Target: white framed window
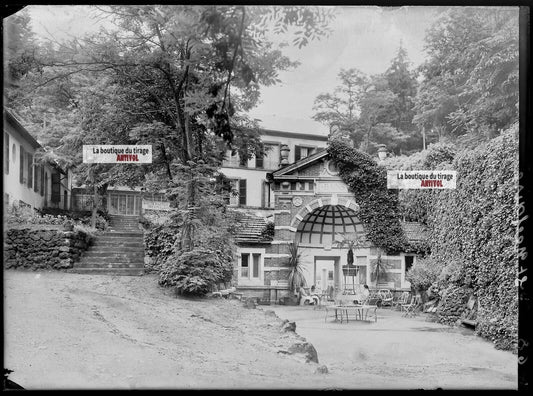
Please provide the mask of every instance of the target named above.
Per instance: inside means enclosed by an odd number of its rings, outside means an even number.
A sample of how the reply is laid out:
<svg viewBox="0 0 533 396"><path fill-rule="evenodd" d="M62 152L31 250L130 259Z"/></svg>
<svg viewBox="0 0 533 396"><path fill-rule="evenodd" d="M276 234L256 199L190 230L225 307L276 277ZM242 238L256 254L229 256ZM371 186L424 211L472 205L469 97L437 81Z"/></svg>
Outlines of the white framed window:
<svg viewBox="0 0 533 396"><path fill-rule="evenodd" d="M263 272L265 249L248 249L244 248L239 250L238 261L238 279L240 284L262 283L263 279Z"/></svg>

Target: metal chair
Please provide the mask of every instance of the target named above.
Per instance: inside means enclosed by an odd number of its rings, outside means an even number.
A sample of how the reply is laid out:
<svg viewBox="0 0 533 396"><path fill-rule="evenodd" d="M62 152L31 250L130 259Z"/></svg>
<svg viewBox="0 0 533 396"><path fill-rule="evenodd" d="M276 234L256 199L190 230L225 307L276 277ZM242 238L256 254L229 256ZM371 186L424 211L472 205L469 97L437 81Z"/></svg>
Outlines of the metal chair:
<svg viewBox="0 0 533 396"><path fill-rule="evenodd" d="M398 298L394 299L393 300L391 303L391 308L398 309L402 310L401 309L401 306L408 303L410 294L409 292L402 292L402 293Z"/></svg>
<svg viewBox="0 0 533 396"><path fill-rule="evenodd" d="M420 308L422 304L421 301L421 296L419 295L415 295L411 300L411 302L407 304L402 304L401 307L401 311L403 312L402 316L408 317L412 317L417 315Z"/></svg>

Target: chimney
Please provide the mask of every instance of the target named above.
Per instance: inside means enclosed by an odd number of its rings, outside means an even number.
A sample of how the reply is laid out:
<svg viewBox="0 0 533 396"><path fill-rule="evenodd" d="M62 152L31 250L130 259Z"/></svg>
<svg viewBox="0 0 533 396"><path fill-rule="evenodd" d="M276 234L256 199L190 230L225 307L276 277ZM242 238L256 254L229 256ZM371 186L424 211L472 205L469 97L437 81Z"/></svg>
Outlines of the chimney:
<svg viewBox="0 0 533 396"><path fill-rule="evenodd" d="M282 144L280 150L281 158L280 167L283 167L289 164L289 160L288 160L290 149L288 145L286 144Z"/></svg>

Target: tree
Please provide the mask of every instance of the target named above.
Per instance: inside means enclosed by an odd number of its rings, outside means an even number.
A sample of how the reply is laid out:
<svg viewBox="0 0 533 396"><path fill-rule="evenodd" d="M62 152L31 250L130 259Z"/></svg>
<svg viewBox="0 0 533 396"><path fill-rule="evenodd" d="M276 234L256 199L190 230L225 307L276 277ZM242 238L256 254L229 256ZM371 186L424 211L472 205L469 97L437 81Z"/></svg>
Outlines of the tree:
<svg viewBox="0 0 533 396"><path fill-rule="evenodd" d="M105 92L111 94L99 103L90 103L83 99L83 105L90 111L80 114L80 118L88 116L83 128L69 140L78 144L88 144L88 136L93 134L95 127L101 131L97 136L107 143L127 142L131 144L156 141L154 147L158 152L155 164L164 169L147 168L153 175L166 176L167 187L180 189L175 180L186 181L187 194L176 194L186 199L187 209L192 213L198 205L196 171L207 163L213 173L221 161L227 147L238 150L250 158L255 154L261 155L263 148L253 124L244 114L258 102L260 87L278 83L277 72L296 66L266 39L265 32L269 20L282 34L289 25L302 29L295 33L295 44L300 46L326 32L329 15L326 10L301 7L189 6L144 5L140 6L111 6L98 9L113 20L117 27L115 31L102 31L97 35L53 46L39 65L45 72L32 75L32 86L44 86L64 80L69 81L75 76L98 75L108 86ZM89 115L102 111L109 123L103 123ZM184 246L192 246L193 233L184 232Z"/></svg>
<svg viewBox="0 0 533 396"><path fill-rule="evenodd" d="M393 127L404 132L413 130L415 126L411 123L414 116L414 102L417 91L416 73L410 70L407 52L400 43L397 55L392 59L391 64L384 74L384 78L386 79L388 88L395 96L393 102L393 106L394 116L391 122Z"/></svg>
<svg viewBox="0 0 533 396"><path fill-rule="evenodd" d="M503 8L491 8L457 7L444 12L431 28L426 37L426 50L430 58L419 68L423 78L416 101L416 111L415 122L423 128L434 131L440 140L444 136L455 137L468 134L477 137L471 143L478 144L480 140L494 137L517 120L518 86L518 10Z"/></svg>
<svg viewBox="0 0 533 396"><path fill-rule="evenodd" d="M363 137L357 134L357 125L361 109L360 102L365 89L368 83L368 79L363 73L354 68L351 69L341 69L338 75L341 84L334 88L333 93L322 93L316 97L313 108L316 112L312 119L325 124L334 132L333 138L338 138L351 139L354 145L358 147Z"/></svg>

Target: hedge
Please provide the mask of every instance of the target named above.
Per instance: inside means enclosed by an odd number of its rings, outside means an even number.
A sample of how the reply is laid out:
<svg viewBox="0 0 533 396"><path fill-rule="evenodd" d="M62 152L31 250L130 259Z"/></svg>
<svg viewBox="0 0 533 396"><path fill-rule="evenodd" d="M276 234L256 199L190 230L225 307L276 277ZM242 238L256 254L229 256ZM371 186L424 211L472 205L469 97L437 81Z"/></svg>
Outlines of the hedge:
<svg viewBox="0 0 533 396"><path fill-rule="evenodd" d="M518 267L517 244L518 148L518 128L515 126L500 136L474 149L459 152L452 163L452 168L457 171L457 188L453 190L442 190L434 194L431 209L428 213L428 224L431 230L429 240L431 248L431 257L444 268L451 263L461 263L460 271L465 277L454 281L456 286L472 290L478 301L477 325L476 333L494 342L498 348L516 351L518 328L518 295L515 283Z"/></svg>

